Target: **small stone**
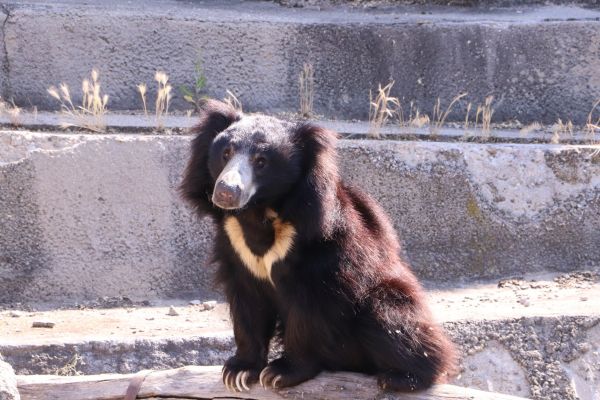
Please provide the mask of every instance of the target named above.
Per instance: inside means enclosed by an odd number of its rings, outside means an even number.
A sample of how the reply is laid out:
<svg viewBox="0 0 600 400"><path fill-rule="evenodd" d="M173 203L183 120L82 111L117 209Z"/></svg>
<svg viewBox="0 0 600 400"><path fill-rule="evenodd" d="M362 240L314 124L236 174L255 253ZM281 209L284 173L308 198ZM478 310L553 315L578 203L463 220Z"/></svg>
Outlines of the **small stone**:
<svg viewBox="0 0 600 400"><path fill-rule="evenodd" d="M202 302L200 300L196 299L194 300L192 300L188 303L191 305L200 305Z"/></svg>
<svg viewBox="0 0 600 400"><path fill-rule="evenodd" d="M215 308L217 304L217 301L213 301L215 300L211 301L206 301L202 303L204 307L204 310L211 310Z"/></svg>
<svg viewBox="0 0 600 400"><path fill-rule="evenodd" d="M589 299L586 297L580 297L580 301L586 301Z"/></svg>
<svg viewBox="0 0 600 400"><path fill-rule="evenodd" d="M24 313L17 311L11 311L9 314L9 316L14 318L18 318L24 315L22 314Z"/></svg>
<svg viewBox="0 0 600 400"><path fill-rule="evenodd" d="M529 307L530 306L530 302L529 300L525 298L522 298L518 300L519 303L525 307Z"/></svg>
<svg viewBox="0 0 600 400"><path fill-rule="evenodd" d="M35 328L52 328L56 325L55 324L54 322L46 321L35 321L32 323L32 327Z"/></svg>
<svg viewBox="0 0 600 400"><path fill-rule="evenodd" d="M167 315L172 316L178 316L179 314L173 306L170 306L169 310L167 314Z"/></svg>

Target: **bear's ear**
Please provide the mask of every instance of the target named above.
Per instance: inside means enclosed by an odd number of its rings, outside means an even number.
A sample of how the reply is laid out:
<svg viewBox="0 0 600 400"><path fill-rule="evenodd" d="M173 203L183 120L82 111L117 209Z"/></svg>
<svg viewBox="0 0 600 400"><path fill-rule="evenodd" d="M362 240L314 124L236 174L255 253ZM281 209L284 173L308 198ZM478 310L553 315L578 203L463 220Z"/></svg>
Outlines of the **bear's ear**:
<svg viewBox="0 0 600 400"><path fill-rule="evenodd" d="M241 119L241 114L227 104L212 99L206 101L202 104L200 121L191 131L197 134L191 145L191 156L185 170L179 190L183 198L189 202L200 214L214 213L216 209L212 206L211 197L213 189L213 184L207 164L210 147L216 135L226 129L233 123Z"/></svg>
<svg viewBox="0 0 600 400"><path fill-rule="evenodd" d="M336 148L337 136L335 132L310 124L300 124L292 134L292 140L301 153L303 175L288 197L281 211L281 217L292 222L300 235L308 239L321 238L330 236L339 213L339 205L337 197L337 191L340 178L338 173Z"/></svg>

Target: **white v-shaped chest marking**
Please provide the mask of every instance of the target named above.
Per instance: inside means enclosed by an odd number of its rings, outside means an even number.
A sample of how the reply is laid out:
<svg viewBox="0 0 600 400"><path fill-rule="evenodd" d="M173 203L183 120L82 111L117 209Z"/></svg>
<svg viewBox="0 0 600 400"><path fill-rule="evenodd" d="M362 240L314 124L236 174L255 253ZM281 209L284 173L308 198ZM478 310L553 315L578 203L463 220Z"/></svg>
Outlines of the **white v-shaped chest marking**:
<svg viewBox="0 0 600 400"><path fill-rule="evenodd" d="M278 261L284 259L291 248L296 234L296 231L292 224L281 221L275 212L269 210L268 216L273 218L274 241L270 249L263 256L258 256L250 249L245 240L241 225L236 217L230 216L225 219L224 228L234 249L244 264L253 275L260 279L269 280L272 284L271 269L273 264Z"/></svg>

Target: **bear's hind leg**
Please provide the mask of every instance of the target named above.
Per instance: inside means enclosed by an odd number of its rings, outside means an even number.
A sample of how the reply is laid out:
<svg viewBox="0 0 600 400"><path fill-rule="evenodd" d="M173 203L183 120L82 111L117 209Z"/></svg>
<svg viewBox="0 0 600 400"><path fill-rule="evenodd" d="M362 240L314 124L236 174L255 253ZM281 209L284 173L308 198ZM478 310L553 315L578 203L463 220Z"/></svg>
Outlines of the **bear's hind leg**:
<svg viewBox="0 0 600 400"><path fill-rule="evenodd" d="M434 375L418 375L412 372L396 371L388 371L378 374L377 378L379 387L383 390L389 391L410 392L422 390L429 388L434 382Z"/></svg>
<svg viewBox="0 0 600 400"><path fill-rule="evenodd" d="M371 338L367 347L372 366L377 372L379 386L385 390L409 392L427 389L447 374L448 362L444 347L440 347L433 329L429 331L432 336L425 335L421 336L403 335L402 329L371 331Z"/></svg>
<svg viewBox="0 0 600 400"><path fill-rule="evenodd" d="M378 377L379 384L383 389L398 391L413 391L426 389L436 383L441 383L454 374L456 357L453 344L448 340L441 327L435 323L418 293L413 293L406 287L402 288L402 281L394 285L389 284L371 296L369 307L365 307L364 311L361 315L360 336L368 359Z"/></svg>

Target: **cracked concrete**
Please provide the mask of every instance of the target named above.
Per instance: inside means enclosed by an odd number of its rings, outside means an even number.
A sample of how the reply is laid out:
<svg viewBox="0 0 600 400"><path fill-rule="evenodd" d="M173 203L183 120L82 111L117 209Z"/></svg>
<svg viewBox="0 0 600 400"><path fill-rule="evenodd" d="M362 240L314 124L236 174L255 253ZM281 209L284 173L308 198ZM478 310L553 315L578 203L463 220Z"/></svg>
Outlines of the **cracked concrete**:
<svg viewBox="0 0 600 400"><path fill-rule="evenodd" d="M499 342L491 339L487 344L486 351L482 351L466 357L463 361L463 371L458 381L464 384L493 392L506 393L527 398L530 398L531 394L526 372L520 364L514 359L509 351Z"/></svg>
<svg viewBox="0 0 600 400"><path fill-rule="evenodd" d="M112 138L60 135L56 137L41 135L16 135L0 141L9 150L0 151L10 162L0 167L0 183L13 188L1 192L3 229L0 234L3 249L0 258L0 281L10 289L0 292L0 302L11 302L37 298L43 301L59 300L58 292L63 292L64 299L93 298L112 293L138 298L148 296L185 297L194 292L201 296L208 296L213 292L209 268L202 268L209 263L207 250L210 228L207 222L197 223L179 199L175 189L187 154L187 140L165 137L161 138L126 136ZM105 154L105 144L113 142L112 150ZM155 190L161 186L160 194Z"/></svg>
<svg viewBox="0 0 600 400"><path fill-rule="evenodd" d="M583 360L597 357L594 352L595 332L600 322L598 317L577 317L575 318L539 318L481 323L471 322L451 323L446 326L456 342L460 344L465 355L464 366L470 370L459 381L468 378L474 379L468 385L480 388L489 388L491 383L486 378L501 386L508 381L516 385L506 387L514 394L528 391L532 399L551 399L562 400L591 399L585 393L598 393L597 374L595 380L585 381L588 370L574 372L566 370L564 366L573 360ZM600 366L596 361L590 367L596 372ZM571 382L576 377L579 387ZM469 368L472 364L477 364L477 368ZM524 376L527 383L522 382ZM484 367L487 363L488 369Z"/></svg>
<svg viewBox="0 0 600 400"><path fill-rule="evenodd" d="M0 49L0 65L2 70L2 74L0 74L0 94L4 99L8 99L12 97L12 92L10 86L10 60L8 56L8 52L6 42L6 26L10 17L10 9L8 5L0 3L0 10L4 17L1 23L0 34L0 41L2 45Z"/></svg>

